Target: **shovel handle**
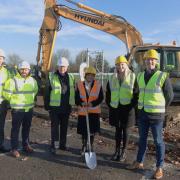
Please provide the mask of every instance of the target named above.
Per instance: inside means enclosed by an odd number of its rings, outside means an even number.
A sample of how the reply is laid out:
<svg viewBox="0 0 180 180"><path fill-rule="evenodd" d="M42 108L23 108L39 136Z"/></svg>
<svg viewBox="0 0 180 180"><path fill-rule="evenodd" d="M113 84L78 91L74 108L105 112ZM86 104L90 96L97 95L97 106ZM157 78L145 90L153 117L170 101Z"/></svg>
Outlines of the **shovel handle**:
<svg viewBox="0 0 180 180"><path fill-rule="evenodd" d="M90 137L90 133L89 120L88 110L87 107L85 108L84 109L86 113L86 122L87 130L88 142L88 146L89 152L91 152L91 148Z"/></svg>

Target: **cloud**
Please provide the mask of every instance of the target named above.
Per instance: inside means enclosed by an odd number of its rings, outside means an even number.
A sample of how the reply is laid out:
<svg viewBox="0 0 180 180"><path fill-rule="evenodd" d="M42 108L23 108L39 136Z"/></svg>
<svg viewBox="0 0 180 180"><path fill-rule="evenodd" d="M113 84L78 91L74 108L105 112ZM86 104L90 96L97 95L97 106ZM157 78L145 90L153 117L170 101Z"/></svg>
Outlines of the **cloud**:
<svg viewBox="0 0 180 180"><path fill-rule="evenodd" d="M22 22L26 23L31 22L38 22L43 15L43 1L27 0L13 0L9 1L6 1L0 2L0 9L1 9L0 13L0 17L1 21L4 20L9 20L18 22Z"/></svg>
<svg viewBox="0 0 180 180"><path fill-rule="evenodd" d="M26 34L37 35L38 33L38 32L37 28L33 27L28 27L30 26L22 25L11 24L7 25L0 25L0 32L7 33L21 33Z"/></svg>
<svg viewBox="0 0 180 180"><path fill-rule="evenodd" d="M66 24L59 33L58 36L62 37L66 37L69 36L67 37L73 36L77 37L78 36L86 36L99 41L102 42L109 44L113 44L114 40L113 41L113 36L109 34L109 35L105 33L104 34L101 30L101 34L99 31L84 25L72 26Z"/></svg>

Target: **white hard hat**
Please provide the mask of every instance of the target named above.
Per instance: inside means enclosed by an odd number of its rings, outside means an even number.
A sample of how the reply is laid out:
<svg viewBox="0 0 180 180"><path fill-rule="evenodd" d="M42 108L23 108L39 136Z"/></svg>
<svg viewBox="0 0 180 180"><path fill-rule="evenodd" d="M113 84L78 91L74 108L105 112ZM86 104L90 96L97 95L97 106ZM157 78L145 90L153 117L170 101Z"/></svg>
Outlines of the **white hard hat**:
<svg viewBox="0 0 180 180"><path fill-rule="evenodd" d="M60 66L69 66L69 62L68 62L67 58L63 57L59 57L61 58L59 59L57 65Z"/></svg>
<svg viewBox="0 0 180 180"><path fill-rule="evenodd" d="M30 69L30 65L27 61L23 61L23 62L19 64L18 69Z"/></svg>
<svg viewBox="0 0 180 180"><path fill-rule="evenodd" d="M3 50L1 48L0 51L0 57L4 57L5 59L5 54Z"/></svg>

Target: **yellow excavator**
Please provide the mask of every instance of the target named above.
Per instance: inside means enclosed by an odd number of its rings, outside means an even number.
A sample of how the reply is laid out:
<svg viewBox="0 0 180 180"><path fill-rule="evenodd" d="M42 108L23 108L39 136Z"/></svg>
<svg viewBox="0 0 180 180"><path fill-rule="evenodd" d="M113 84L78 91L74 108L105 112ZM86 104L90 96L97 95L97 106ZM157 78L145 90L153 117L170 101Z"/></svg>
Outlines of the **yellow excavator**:
<svg viewBox="0 0 180 180"><path fill-rule="evenodd" d="M77 3L71 0L65 0L81 9L83 9L86 11L82 11L68 7L68 6L56 4L56 0L45 0L45 9L43 22L39 32L39 42L37 56L37 64L41 69L41 70L45 75L49 72L51 65L53 50L57 32L60 28L60 18L63 17L70 20L74 21L104 32L111 34L115 36L123 42L126 46L127 50L127 54L128 60L135 72L141 71L144 67L143 57L145 51L152 48L157 50L160 56L159 67L160 70L169 72L170 77L173 85L174 95L175 93L174 101L180 102L180 47L176 46L175 42L172 43L172 45L150 44L143 44L142 36L138 30L125 19L122 17L105 13L80 3Z"/></svg>

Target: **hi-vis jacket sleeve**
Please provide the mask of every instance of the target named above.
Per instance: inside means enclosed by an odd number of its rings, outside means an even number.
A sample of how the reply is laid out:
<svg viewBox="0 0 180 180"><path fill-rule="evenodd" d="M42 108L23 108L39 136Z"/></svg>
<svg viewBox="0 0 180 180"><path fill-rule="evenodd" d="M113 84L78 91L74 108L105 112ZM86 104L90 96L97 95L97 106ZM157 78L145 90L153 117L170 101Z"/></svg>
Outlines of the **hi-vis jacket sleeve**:
<svg viewBox="0 0 180 180"><path fill-rule="evenodd" d="M14 79L10 79L8 80L7 80L3 89L3 90L2 94L4 98L8 101L10 101L12 95L15 89L15 84L13 80Z"/></svg>

